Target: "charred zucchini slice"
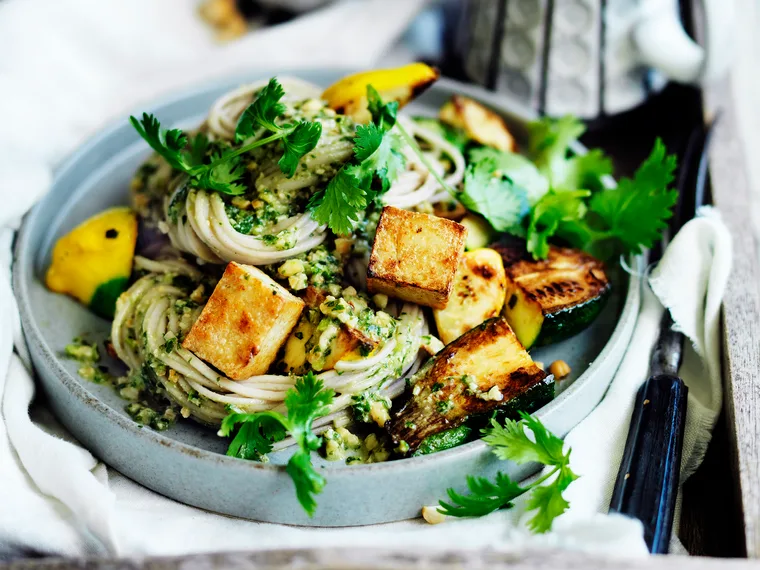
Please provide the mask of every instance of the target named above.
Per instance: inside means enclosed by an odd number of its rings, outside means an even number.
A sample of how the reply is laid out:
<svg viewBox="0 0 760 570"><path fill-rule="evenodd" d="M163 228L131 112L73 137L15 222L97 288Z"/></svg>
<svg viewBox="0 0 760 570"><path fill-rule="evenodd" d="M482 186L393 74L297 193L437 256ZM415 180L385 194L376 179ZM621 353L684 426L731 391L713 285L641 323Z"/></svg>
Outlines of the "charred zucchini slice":
<svg viewBox="0 0 760 570"><path fill-rule="evenodd" d="M415 456L425 455L449 449L460 445L470 440L474 437L474 429L468 425L464 424L463 425L434 434L426 437L412 455Z"/></svg>
<svg viewBox="0 0 760 570"><path fill-rule="evenodd" d="M519 419L519 412L523 411L530 414L544 406L554 398L554 377L550 375L540 382L532 386L523 393L513 398L508 402L496 410L493 414L496 419L500 421L506 418L513 419ZM477 438L481 428L486 427L489 416L478 416L472 418L466 423L458 427L443 431L425 438L417 449L412 455L417 456L424 455L452 448Z"/></svg>
<svg viewBox="0 0 760 570"><path fill-rule="evenodd" d="M504 318L498 317L487 321L464 334L435 355L410 381L402 407L392 415L386 426L396 448L413 453L431 436L463 425L471 418L491 413L510 404L514 399L524 395L546 379L546 373L537 366L522 346Z"/></svg>
<svg viewBox="0 0 760 570"><path fill-rule="evenodd" d="M496 244L491 247L500 253L504 262L507 279L506 299L503 314L521 342L527 348L554 343L574 335L586 328L600 313L609 296L610 284L602 262L580 250L551 246L547 260L534 260L526 250L523 244Z"/></svg>
<svg viewBox="0 0 760 570"><path fill-rule="evenodd" d="M481 248L464 254L455 278L448 304L442 309L434 309L433 313L438 331L438 337L446 344L450 343L467 331L487 320L500 315L505 300L506 282L505 273L501 257L497 252L491 249Z"/></svg>

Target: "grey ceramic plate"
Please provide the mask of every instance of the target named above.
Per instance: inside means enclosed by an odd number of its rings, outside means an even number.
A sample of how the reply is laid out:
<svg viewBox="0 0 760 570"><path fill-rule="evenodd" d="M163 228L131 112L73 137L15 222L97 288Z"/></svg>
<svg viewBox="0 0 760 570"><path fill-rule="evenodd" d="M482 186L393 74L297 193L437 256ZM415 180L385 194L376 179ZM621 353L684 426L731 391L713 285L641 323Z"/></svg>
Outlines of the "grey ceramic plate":
<svg viewBox="0 0 760 570"><path fill-rule="evenodd" d="M296 500L292 484L283 467L288 452L273 455L268 465L225 457L226 443L212 431L187 420L162 433L138 426L124 411L125 404L110 387L94 384L77 377L77 363L61 359L58 355L74 336L87 332L93 340L107 337L110 325L69 298L47 292L42 282L54 241L89 216L107 207L127 203L129 179L149 149L124 119L85 144L60 167L50 193L28 216L18 238L15 255L14 288L19 302L23 326L42 385L58 418L85 446L106 463L149 488L179 501L217 512L264 521L304 525L327 526L363 525L417 517L422 505L438 503L449 486L462 487L467 474L493 475L498 468L519 479L531 473L535 467L500 463L480 441L429 456L371 465L353 465L319 462L328 482L318 501L316 516L308 519ZM589 330L562 343L535 351L534 358L547 364L561 358L569 363L573 371L557 398L537 414L553 432L563 436L598 404L618 366L633 330L639 305L639 280L622 273L614 277L614 295L601 316ZM186 126L198 124L218 95L244 82L271 76L266 73L254 73L190 90L162 103L145 107L167 124ZM409 112L431 114L455 92L479 99L503 114L517 134L522 132L526 117L521 111L507 108L486 91L442 79L412 105ZM344 73L312 71L292 74L322 85L328 85Z"/></svg>

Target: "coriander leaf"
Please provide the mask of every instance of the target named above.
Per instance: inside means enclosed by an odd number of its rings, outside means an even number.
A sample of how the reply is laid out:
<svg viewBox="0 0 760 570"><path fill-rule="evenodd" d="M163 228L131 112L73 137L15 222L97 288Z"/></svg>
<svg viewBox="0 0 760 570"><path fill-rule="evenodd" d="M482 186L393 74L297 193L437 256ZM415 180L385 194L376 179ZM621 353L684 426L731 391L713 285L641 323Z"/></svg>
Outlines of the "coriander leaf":
<svg viewBox="0 0 760 570"><path fill-rule="evenodd" d="M223 419L219 434L226 437L232 433L236 424L242 424L235 437L228 447L227 455L248 459L258 460L272 450L272 443L284 439L288 427L287 422L282 415L276 412L267 411L251 414L232 412Z"/></svg>
<svg viewBox="0 0 760 570"><path fill-rule="evenodd" d="M650 155L639 168L632 179L626 178L621 179L616 188L597 193L592 197L589 208L601 221L604 238L615 238L621 242L623 253L640 253L643 248L651 247L659 238L662 232L667 226L666 222L672 215L672 207L676 204L678 197L677 191L667 188L673 179L673 173L676 167L676 156L666 154L666 149L662 141L658 138Z"/></svg>
<svg viewBox="0 0 760 570"><path fill-rule="evenodd" d="M265 452L260 450L254 443L256 436L255 432L256 426L252 423L245 423L239 428L238 432L228 447L226 454L229 456L237 457L248 460L259 460Z"/></svg>
<svg viewBox="0 0 760 570"><path fill-rule="evenodd" d="M315 148L320 138L322 130L322 123L315 122L301 121L296 126L292 132L282 139L284 149L284 153L278 163L281 171L290 179L295 173L301 158Z"/></svg>
<svg viewBox="0 0 760 570"><path fill-rule="evenodd" d="M367 92L368 109L372 117L373 123L383 132L390 130L396 124L399 105L398 102L394 101L388 103L384 103L376 89L371 85L367 85Z"/></svg>
<svg viewBox="0 0 760 570"><path fill-rule="evenodd" d="M354 155L357 161L360 163L368 159L371 155L375 153L382 143L384 138L382 132L376 124L372 123L368 125L357 125L356 130L356 135L354 138Z"/></svg>
<svg viewBox="0 0 760 570"><path fill-rule="evenodd" d="M470 138L462 128L453 126L442 122L435 118L420 116L416 116L413 120L418 125L429 131L439 136L451 144L463 153L470 142ZM478 148L490 148L488 147L475 147Z"/></svg>
<svg viewBox="0 0 760 570"><path fill-rule="evenodd" d="M335 233L341 235L349 234L359 219L359 215L379 193L387 191L405 165L405 158L402 152L402 140L394 133L385 131L375 123L357 126L354 141L354 161L340 170L324 190L316 192L310 200L308 206L315 220L327 225ZM374 179L380 180L380 192L372 189Z"/></svg>
<svg viewBox="0 0 760 570"><path fill-rule="evenodd" d="M505 474L498 472L494 483L485 478L470 476L466 477L467 486L470 491L470 495L462 495L449 488L447 492L451 503L440 501L441 513L458 517L483 516L501 508L511 508L513 505L512 501L527 490L515 483Z"/></svg>
<svg viewBox="0 0 760 570"><path fill-rule="evenodd" d="M512 180L514 184L525 189L528 201L531 205L538 201L549 189L548 179L540 173L536 166L528 159L520 154L502 151L489 147L475 147L468 154L468 163L476 163L490 159L494 162L499 173L506 176Z"/></svg>
<svg viewBox="0 0 760 570"><path fill-rule="evenodd" d="M321 443L321 438L312 432L312 423L316 418L327 414L335 395L333 390L324 388L324 384L311 372L297 381L294 389L289 390L285 398L285 405L288 410L289 432L301 448L289 460L286 470L293 480L299 502L310 516L315 512L316 504L313 495L321 492L326 482L324 478L313 468L310 452L318 449Z"/></svg>
<svg viewBox="0 0 760 570"><path fill-rule="evenodd" d="M546 175L553 182L553 178L556 173L564 171L564 164L571 144L581 136L585 130L585 126L575 117L569 115L556 119L545 117L528 125L529 135L529 151L531 157L540 171Z"/></svg>
<svg viewBox="0 0 760 570"><path fill-rule="evenodd" d="M577 222L584 219L587 209L584 199L589 196L591 192L584 190L575 191L551 191L541 198L535 205L530 214L527 238L527 249L537 259L543 259L548 255L549 247L548 241L557 231L561 224L568 222Z"/></svg>
<svg viewBox="0 0 760 570"><path fill-rule="evenodd" d="M162 130L160 123L153 114L143 113L142 120L138 121L134 116L130 116L130 122L144 140L175 169L188 173L192 166L188 163L183 151L187 143L187 135L180 129Z"/></svg>
<svg viewBox="0 0 760 570"><path fill-rule="evenodd" d="M280 102L285 93L284 89L274 76L266 86L259 91L257 97L245 110L240 117L236 127L235 138L236 142L241 142L253 136L257 128L263 128L276 133L283 128L274 122L286 111L286 106Z"/></svg>
<svg viewBox="0 0 760 570"><path fill-rule="evenodd" d="M312 423L316 418L324 415L329 412L329 408L334 398L334 391L330 389L325 389L322 381L317 379L312 372L296 381L295 387L287 392L284 402L288 412L288 419L291 424L290 435L300 442L302 437L310 446L314 441L309 437L316 437L311 430Z"/></svg>
<svg viewBox="0 0 760 570"><path fill-rule="evenodd" d="M526 511L538 510L535 514L528 522L528 526L533 532L540 533L544 533L551 529L552 525L554 519L564 513L569 507L569 502L563 497L562 492L556 485L551 484L543 486L539 486L532 489L531 495L526 505Z"/></svg>
<svg viewBox="0 0 760 570"><path fill-rule="evenodd" d="M358 213L366 208L368 204L367 197L367 191L360 187L360 182L353 173L354 167L348 167L344 166L330 182L324 191L315 193L310 200L308 206L311 210L313 218L319 222L328 225L333 232L339 235L350 234L355 224L359 219Z"/></svg>
<svg viewBox="0 0 760 570"><path fill-rule="evenodd" d="M491 419L491 427L483 430L483 441L492 448L492 452L502 460L511 460L519 464L537 462L546 465L556 465L561 463L564 456L562 440L547 431L539 421L521 412L522 421L518 422L507 419L502 427L495 419ZM525 431L526 426L533 434L535 441L531 439Z"/></svg>
<svg viewBox="0 0 760 570"><path fill-rule="evenodd" d="M244 184L238 182L245 172L245 168L240 162L238 158L233 160L221 161L215 164L213 163L202 171L192 183L202 189L215 191L230 195L240 195L245 193L246 188Z"/></svg>
<svg viewBox="0 0 760 570"><path fill-rule="evenodd" d="M511 481L509 477L499 472L494 483L483 477L467 476L467 485L470 491L470 495L462 495L451 489L447 489L451 503L440 501L441 513L454 516L482 516L500 508L512 508L512 500L525 493L530 493L525 510L536 510L535 514L528 523L530 529L536 532L544 532L550 529L555 518L563 513L570 506L562 494L577 477L569 467L570 451L563 453L563 441L547 430L538 419L522 412L520 421L508 421L502 426L495 420L491 420L491 427L483 430L485 443L493 448L493 452L501 459L514 461L519 464L530 462L539 462L552 468L524 488ZM532 438L527 435L526 428L532 432Z"/></svg>
<svg viewBox="0 0 760 570"><path fill-rule="evenodd" d="M563 177L556 182L555 187L567 190L585 189L595 191L602 191L605 187L602 181L603 178L612 174L612 161L606 157L601 149L593 149L582 155L577 155L567 160Z"/></svg>
<svg viewBox="0 0 760 570"><path fill-rule="evenodd" d="M589 189L596 191L605 188L601 178L612 173L612 163L599 148L584 154L571 156L570 146L585 132L585 126L577 118L568 115L558 119L554 119L546 117L529 125L529 143L530 155L541 173L548 178L553 188L567 190Z"/></svg>
<svg viewBox="0 0 760 570"><path fill-rule="evenodd" d="M187 155L186 161L194 167L202 165L209 145L209 138L202 132L198 132L192 140L190 151Z"/></svg>
<svg viewBox="0 0 760 570"><path fill-rule="evenodd" d="M457 192L456 197L467 209L480 214L498 231L519 232L521 220L528 211L528 204L525 190L515 185L510 179L498 174L495 160L488 158L475 163L471 163L465 172L462 192Z"/></svg>
<svg viewBox="0 0 760 570"><path fill-rule="evenodd" d="M405 158L401 150L402 142L395 133L383 132L374 124L357 126L354 151L356 159L359 163L354 171L358 179L362 181L364 185L371 184L372 179L375 175L381 182L382 192L386 192L401 170L405 169Z"/></svg>
<svg viewBox="0 0 760 570"><path fill-rule="evenodd" d="M317 504L314 498L314 494L319 494L323 489L326 482L325 478L315 470L312 464L309 451L301 449L294 454L288 462L286 467L286 471L290 476L294 484L299 502L307 513L312 516L316 510Z"/></svg>
<svg viewBox="0 0 760 570"><path fill-rule="evenodd" d="M326 481L312 466L310 452L318 449L322 439L311 430L314 419L328 413L334 398L334 391L326 388L310 371L307 375L297 380L294 388L287 392L284 403L288 411L287 417L272 410L249 414L232 412L223 419L219 435L229 436L237 424L241 425L226 454L247 459L260 459L262 455L271 451L273 442L280 441L288 434L293 437L299 448L289 460L286 469L294 483L298 500L309 515L313 515L316 505L313 495L322 491Z"/></svg>

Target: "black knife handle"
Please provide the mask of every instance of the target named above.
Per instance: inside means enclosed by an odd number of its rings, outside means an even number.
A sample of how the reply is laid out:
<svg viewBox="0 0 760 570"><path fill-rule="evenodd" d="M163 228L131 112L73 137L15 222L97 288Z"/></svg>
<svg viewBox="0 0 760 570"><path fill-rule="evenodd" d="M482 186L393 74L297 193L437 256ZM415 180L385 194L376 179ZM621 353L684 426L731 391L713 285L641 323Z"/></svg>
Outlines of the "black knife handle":
<svg viewBox="0 0 760 570"><path fill-rule="evenodd" d="M637 518L643 523L645 540L652 554L666 554L669 546L679 479L682 447L685 425L688 388L679 377L668 374L649 377L639 390L635 404L623 457L610 504L610 512L617 512Z"/></svg>

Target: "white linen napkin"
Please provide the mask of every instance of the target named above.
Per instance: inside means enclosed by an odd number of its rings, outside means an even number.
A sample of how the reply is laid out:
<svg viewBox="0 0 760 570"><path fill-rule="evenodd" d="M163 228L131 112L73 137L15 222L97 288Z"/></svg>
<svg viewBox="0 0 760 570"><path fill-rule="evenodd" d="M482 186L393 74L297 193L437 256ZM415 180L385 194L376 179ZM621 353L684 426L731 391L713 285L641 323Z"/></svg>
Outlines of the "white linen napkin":
<svg viewBox="0 0 760 570"><path fill-rule="evenodd" d="M0 60L0 273L0 413L0 560L30 552L63 555L164 555L197 552L297 547L382 546L401 548L488 548L511 550L548 545L618 556L638 556L646 553L638 522L605 514L626 436L634 394L647 373L648 355L655 338L662 308L656 296L647 287L632 343L603 403L568 435L574 469L583 476L567 490L573 507L556 521L553 532L533 537L520 524L518 510L498 512L478 520L450 520L433 527L419 520L352 529L310 529L252 522L202 511L161 497L102 465L72 439L45 408L33 402L34 385L10 284L11 242L22 214L48 189L54 165L108 119L161 92L242 68L366 67L382 63L381 57L425 0L364 0L335 5L287 24L255 33L233 44L219 47L187 8L187 0L5 0L0 3L0 52L13 55ZM704 216L687 224L669 249L651 279L654 291L672 310L675 320L691 341L681 373L690 390L683 467L684 479L699 465L720 407L719 308L731 264L731 243L718 214L707 209Z"/></svg>

